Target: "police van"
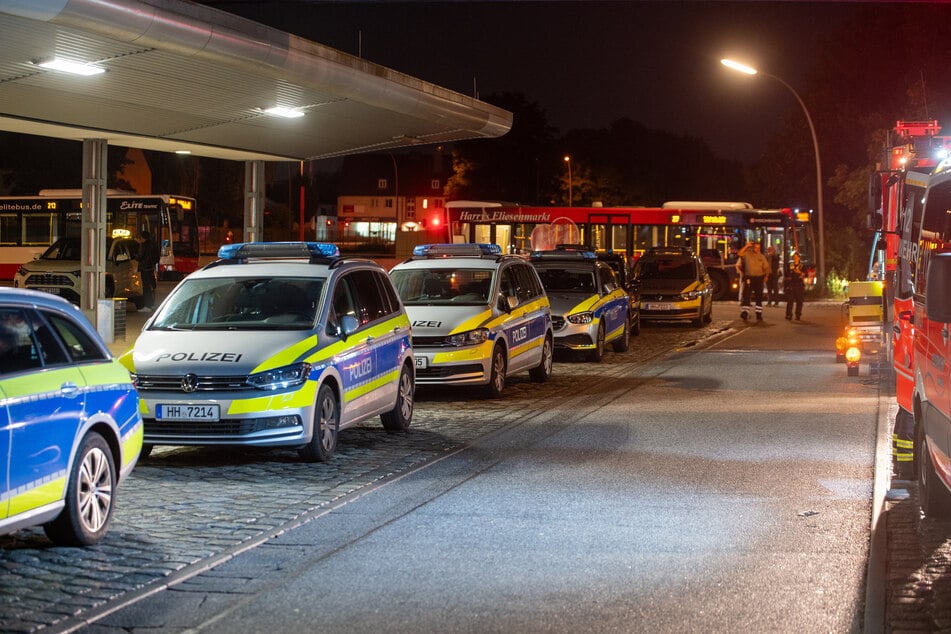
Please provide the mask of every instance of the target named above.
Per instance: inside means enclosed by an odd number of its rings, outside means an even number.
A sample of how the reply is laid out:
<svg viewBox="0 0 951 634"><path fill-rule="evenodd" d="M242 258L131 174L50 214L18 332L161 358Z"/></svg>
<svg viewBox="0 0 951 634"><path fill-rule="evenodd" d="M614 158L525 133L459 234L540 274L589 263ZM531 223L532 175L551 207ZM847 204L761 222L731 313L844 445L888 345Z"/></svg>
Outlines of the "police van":
<svg viewBox="0 0 951 634"><path fill-rule="evenodd" d="M218 260L182 280L145 325L133 347L119 358L132 373L139 394L144 425L145 456L154 445L240 445L262 447L295 446L304 461L329 461L336 448L338 431L379 414L386 431L406 431L412 419L415 375L409 320L384 269L372 261L341 258L335 244L299 242L269 243L228 244L219 249Z"/></svg>
<svg viewBox="0 0 951 634"><path fill-rule="evenodd" d="M526 369L534 381L543 382L551 376L553 364L553 335L549 300L534 268L522 257L502 254L501 247L494 244L428 244L415 247L412 258L393 267L390 275L412 322L417 382L421 384L482 385L490 397L498 397L504 389L507 376Z"/></svg>
<svg viewBox="0 0 951 634"><path fill-rule="evenodd" d="M595 252L584 248L563 246L552 250L531 252L530 260L537 271L551 303L556 348L585 353L594 361L602 362L606 344L610 344L615 352L625 352L629 349L631 316L631 303L628 294L620 285L611 266L599 260Z"/></svg>
<svg viewBox="0 0 951 634"><path fill-rule="evenodd" d="M923 215L913 259L914 273L914 343L913 365L915 376L913 402L915 424L914 447L914 462L919 482L919 501L922 511L927 515L938 517L951 517L951 336L951 212L951 161L946 161L935 170L926 190Z"/></svg>

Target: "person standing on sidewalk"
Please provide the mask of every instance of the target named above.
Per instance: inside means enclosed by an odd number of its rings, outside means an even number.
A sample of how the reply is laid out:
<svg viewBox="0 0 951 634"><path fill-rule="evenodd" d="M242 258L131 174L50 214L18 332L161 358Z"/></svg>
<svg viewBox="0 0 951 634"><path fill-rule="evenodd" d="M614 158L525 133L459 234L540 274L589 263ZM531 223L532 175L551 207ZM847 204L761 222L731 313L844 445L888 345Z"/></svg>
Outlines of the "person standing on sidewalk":
<svg viewBox="0 0 951 634"><path fill-rule="evenodd" d="M779 291L778 286L780 263L780 259L775 249L772 245L767 248L767 258L770 264L770 268L768 276L766 280L767 296L767 305L778 306L779 302Z"/></svg>
<svg viewBox="0 0 951 634"><path fill-rule="evenodd" d="M142 282L143 292L143 309L150 311L153 307L155 300L155 291L157 284L155 273L155 268L158 261L157 249L155 244L152 240L150 234L147 230L143 230L140 236L142 240L140 247L138 262L138 266Z"/></svg>
<svg viewBox="0 0 951 634"><path fill-rule="evenodd" d="M787 298L785 319L789 320L793 318L793 311L795 308L795 320L799 321L801 318L805 291L804 274L799 253L794 253L787 273L784 280L784 291Z"/></svg>
<svg viewBox="0 0 951 634"><path fill-rule="evenodd" d="M769 276L770 265L768 260L761 252L761 246L759 242L753 242L747 244L741 249L737 263L737 270L743 277L742 299L741 306L741 319L747 320L752 306L751 302L755 301L755 312L757 321L762 321L762 303L764 283Z"/></svg>

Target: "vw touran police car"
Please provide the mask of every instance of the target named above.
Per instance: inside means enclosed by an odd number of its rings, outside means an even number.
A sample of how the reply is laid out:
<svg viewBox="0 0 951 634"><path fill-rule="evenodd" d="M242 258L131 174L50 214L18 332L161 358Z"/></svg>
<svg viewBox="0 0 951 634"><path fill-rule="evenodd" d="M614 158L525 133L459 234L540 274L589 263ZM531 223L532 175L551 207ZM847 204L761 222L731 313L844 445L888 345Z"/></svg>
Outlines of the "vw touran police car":
<svg viewBox="0 0 951 634"><path fill-rule="evenodd" d="M479 244L434 244L416 246L412 258L395 266L390 275L412 321L417 380L420 384L483 385L491 397L502 394L508 375L527 370L534 381L545 381L552 374L553 338L549 300L534 268L521 257L502 255L499 245Z"/></svg>
<svg viewBox="0 0 951 634"><path fill-rule="evenodd" d="M134 346L120 358L136 380L145 426L145 453L155 445L239 445L263 447L296 446L302 460L328 461L336 449L338 431L379 414L386 431L407 430L412 418L415 374L408 318L384 269L372 261L342 259L335 244L290 242L223 245L217 261L183 279L146 323Z"/></svg>
<svg viewBox="0 0 951 634"><path fill-rule="evenodd" d="M553 250L532 252L530 259L538 273L551 303L555 347L559 349L583 352L595 361L602 361L606 344L610 343L615 353L628 351L630 336L631 311L629 296L620 286L611 267L598 259L594 252L580 248L563 247Z"/></svg>
<svg viewBox="0 0 951 634"><path fill-rule="evenodd" d="M26 290L8 289L0 291L0 454L5 464L0 476L0 533L10 533L26 527L42 525L48 537L58 544L82 546L97 544L107 533L116 504L117 488L132 471L141 452L143 430L137 395L127 370L115 360L77 306L49 294Z"/></svg>

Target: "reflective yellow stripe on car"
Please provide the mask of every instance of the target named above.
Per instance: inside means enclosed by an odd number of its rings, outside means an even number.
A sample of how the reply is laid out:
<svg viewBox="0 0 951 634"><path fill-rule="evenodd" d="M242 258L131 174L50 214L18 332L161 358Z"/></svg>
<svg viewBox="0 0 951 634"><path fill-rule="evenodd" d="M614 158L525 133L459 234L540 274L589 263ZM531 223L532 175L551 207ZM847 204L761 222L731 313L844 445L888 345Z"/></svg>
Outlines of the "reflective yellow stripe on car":
<svg viewBox="0 0 951 634"><path fill-rule="evenodd" d="M395 382L400 370L395 368L393 371L387 373L376 379L353 387L345 391L344 396L344 401L349 402L381 387L382 385Z"/></svg>
<svg viewBox="0 0 951 634"><path fill-rule="evenodd" d="M508 315L504 314L490 321L492 314L492 310L485 310L460 324L451 330L449 334L455 334L470 331L480 327L492 328L504 322Z"/></svg>
<svg viewBox="0 0 951 634"><path fill-rule="evenodd" d="M63 497L66 486L66 471L63 470L44 480L32 482L11 492L9 511L10 516L25 512L42 506L60 501Z"/></svg>

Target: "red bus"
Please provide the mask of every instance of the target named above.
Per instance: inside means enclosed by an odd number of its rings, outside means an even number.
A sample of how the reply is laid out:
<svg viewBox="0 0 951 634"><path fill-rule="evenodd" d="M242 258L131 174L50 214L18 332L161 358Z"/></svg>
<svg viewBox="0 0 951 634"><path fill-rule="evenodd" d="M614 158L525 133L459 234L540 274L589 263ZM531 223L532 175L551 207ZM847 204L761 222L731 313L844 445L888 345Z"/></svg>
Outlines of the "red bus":
<svg viewBox="0 0 951 634"><path fill-rule="evenodd" d="M158 274L159 279L178 279L198 268L199 250L196 199L186 196L162 194L140 195L110 190L107 196L107 231L126 230L135 237L143 230L148 230L161 246ZM81 227L82 190L42 190L37 196L0 196L0 279L12 280L19 266L43 253L57 238L79 234Z"/></svg>
<svg viewBox="0 0 951 634"><path fill-rule="evenodd" d="M635 259L652 246L685 246L697 252L703 259L714 281L716 300L737 295L735 267L738 250L750 240L775 247L784 265L796 251L809 272L808 287L815 284L815 244L810 213L791 209L755 209L748 203L722 202L669 202L658 208L633 207L536 207L467 201L446 203L446 241L500 244L507 253L521 253L549 249L564 243L584 244L598 250L622 252Z"/></svg>

